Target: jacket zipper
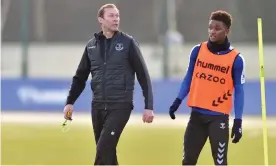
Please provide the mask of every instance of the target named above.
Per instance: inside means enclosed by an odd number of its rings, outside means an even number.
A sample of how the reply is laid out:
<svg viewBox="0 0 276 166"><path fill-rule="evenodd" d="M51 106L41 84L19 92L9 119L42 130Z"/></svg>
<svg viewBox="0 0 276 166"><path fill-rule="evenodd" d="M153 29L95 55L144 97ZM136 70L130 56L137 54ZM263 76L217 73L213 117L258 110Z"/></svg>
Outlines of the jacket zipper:
<svg viewBox="0 0 276 166"><path fill-rule="evenodd" d="M103 93L104 97L104 106L105 108L104 109L106 110L106 94L105 81L106 75L105 77L106 69L106 59L107 45L106 40L105 42L105 46L104 61L104 70L103 75L104 73L103 80L104 85L103 83L104 95Z"/></svg>
<svg viewBox="0 0 276 166"><path fill-rule="evenodd" d="M127 90L127 82L126 75L124 75L124 79L125 85L124 83L125 87L125 93Z"/></svg>

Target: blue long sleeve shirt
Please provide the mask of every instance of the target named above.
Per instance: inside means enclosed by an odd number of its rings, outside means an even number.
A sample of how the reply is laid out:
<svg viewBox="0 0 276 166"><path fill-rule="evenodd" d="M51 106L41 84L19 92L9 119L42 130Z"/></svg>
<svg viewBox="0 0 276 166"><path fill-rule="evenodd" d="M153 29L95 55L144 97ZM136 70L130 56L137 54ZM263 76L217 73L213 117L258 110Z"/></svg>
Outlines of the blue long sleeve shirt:
<svg viewBox="0 0 276 166"><path fill-rule="evenodd" d="M243 57L240 53L236 58L233 65L232 71L232 75L234 87L234 105L235 119L242 119L244 103L244 90L243 85L245 82L245 62ZM194 68L199 51L200 47L200 45L195 45L197 46L194 46L192 50L191 50L189 63L187 71L182 83L181 86L178 96L179 99L182 100L187 96L190 90L190 87L192 79ZM195 111L199 112L203 114L216 115L220 115L223 113L219 113L211 110L201 109L203 108L192 107L192 110ZM229 52L234 48L229 45L229 47L225 49L222 50L224 51L216 51L211 49L211 47L208 49L212 52L218 55L223 56Z"/></svg>

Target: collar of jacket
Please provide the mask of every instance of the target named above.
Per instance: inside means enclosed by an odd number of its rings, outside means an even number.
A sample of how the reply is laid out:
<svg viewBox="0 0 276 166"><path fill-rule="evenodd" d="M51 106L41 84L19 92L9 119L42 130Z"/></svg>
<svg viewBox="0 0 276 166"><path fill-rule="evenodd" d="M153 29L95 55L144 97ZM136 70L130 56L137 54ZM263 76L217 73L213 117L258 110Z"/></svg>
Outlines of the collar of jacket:
<svg viewBox="0 0 276 166"><path fill-rule="evenodd" d="M230 46L230 41L229 43L228 37L226 37L224 43L220 44L210 41L210 39L208 39L207 45L208 49L212 52L217 52L224 51L228 50Z"/></svg>
<svg viewBox="0 0 276 166"><path fill-rule="evenodd" d="M101 36L103 36L103 31L101 31L97 33L94 33L94 37L95 37L97 41L99 41ZM117 37L120 33L120 31L116 31L112 37L113 38Z"/></svg>

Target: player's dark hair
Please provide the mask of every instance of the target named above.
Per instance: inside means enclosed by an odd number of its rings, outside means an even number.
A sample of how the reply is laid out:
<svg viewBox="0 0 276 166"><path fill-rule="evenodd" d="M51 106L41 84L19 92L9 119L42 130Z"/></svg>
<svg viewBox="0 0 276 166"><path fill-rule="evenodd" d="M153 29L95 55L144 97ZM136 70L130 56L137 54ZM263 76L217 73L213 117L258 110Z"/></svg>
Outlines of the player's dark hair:
<svg viewBox="0 0 276 166"><path fill-rule="evenodd" d="M228 28L230 28L232 24L232 17L228 12L220 10L217 11L213 12L212 11L210 18L210 20L214 20L223 22Z"/></svg>

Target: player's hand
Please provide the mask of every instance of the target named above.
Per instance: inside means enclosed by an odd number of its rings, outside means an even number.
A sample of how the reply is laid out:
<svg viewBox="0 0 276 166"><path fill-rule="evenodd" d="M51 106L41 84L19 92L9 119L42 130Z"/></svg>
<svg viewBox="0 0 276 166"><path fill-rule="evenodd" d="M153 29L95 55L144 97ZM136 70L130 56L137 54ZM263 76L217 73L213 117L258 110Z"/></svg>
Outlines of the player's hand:
<svg viewBox="0 0 276 166"><path fill-rule="evenodd" d="M179 107L182 101L181 99L177 98L176 98L172 105L171 105L169 110L169 114L171 118L171 119L175 119L175 113Z"/></svg>
<svg viewBox="0 0 276 166"><path fill-rule="evenodd" d="M152 123L154 118L154 115L153 110L151 110L145 109L143 113L143 115L142 119L145 124L145 122L148 123Z"/></svg>
<svg viewBox="0 0 276 166"><path fill-rule="evenodd" d="M64 112L63 110L64 114L64 118L68 120L72 120L73 106L72 104L67 104L64 108Z"/></svg>
<svg viewBox="0 0 276 166"><path fill-rule="evenodd" d="M240 119L234 119L234 123L233 125L231 134L231 138L233 138L232 141L232 143L238 143L240 140L242 136L242 120Z"/></svg>

